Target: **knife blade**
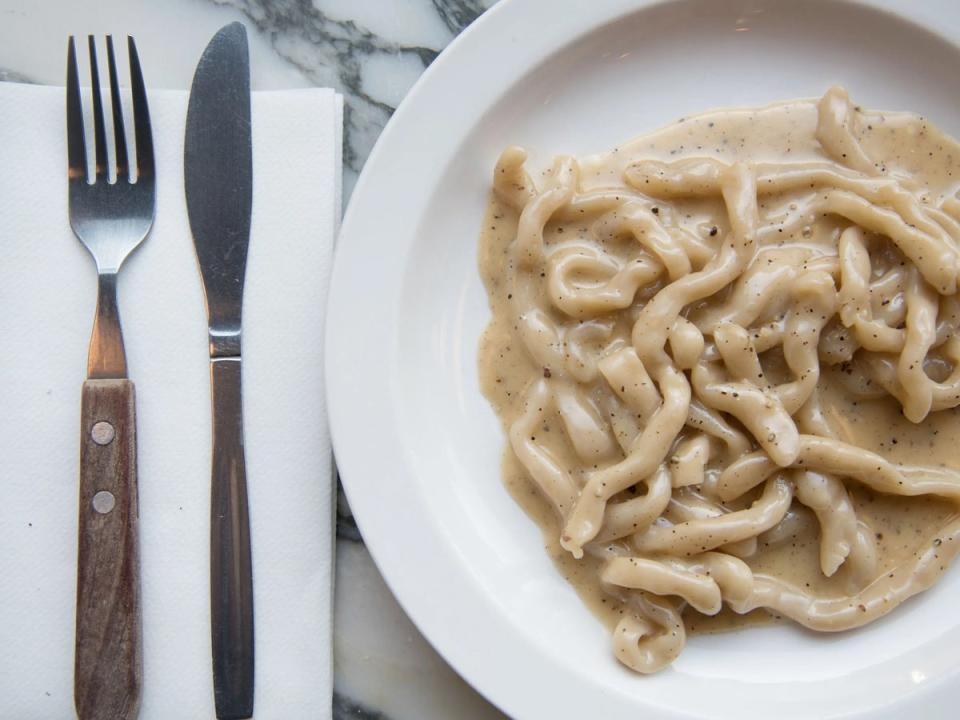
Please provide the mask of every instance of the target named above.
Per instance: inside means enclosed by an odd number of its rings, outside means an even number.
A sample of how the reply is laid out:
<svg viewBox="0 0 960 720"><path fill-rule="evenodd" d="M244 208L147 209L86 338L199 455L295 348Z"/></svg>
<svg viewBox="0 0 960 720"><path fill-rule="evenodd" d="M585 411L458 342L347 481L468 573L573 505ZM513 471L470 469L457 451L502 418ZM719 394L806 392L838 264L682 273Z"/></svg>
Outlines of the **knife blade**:
<svg viewBox="0 0 960 720"><path fill-rule="evenodd" d="M252 717L254 686L254 640L252 575L241 400L241 351L242 301L252 208L252 150L250 100L249 57L246 32L242 23L231 23L217 32L201 56L192 82L187 115L184 158L184 176L188 215L203 284L208 318L213 434L211 485L211 583L212 659L216 716L221 720L238 720Z"/></svg>

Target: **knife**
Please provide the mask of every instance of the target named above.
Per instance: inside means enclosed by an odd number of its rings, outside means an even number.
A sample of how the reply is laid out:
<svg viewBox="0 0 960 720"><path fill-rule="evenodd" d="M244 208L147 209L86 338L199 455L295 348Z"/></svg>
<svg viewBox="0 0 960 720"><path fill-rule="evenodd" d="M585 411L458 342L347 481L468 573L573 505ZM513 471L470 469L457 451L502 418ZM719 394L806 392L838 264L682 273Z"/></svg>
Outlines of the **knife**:
<svg viewBox="0 0 960 720"><path fill-rule="evenodd" d="M201 56L191 87L186 124L184 166L187 209L205 295L208 320L213 432L211 494L211 599L213 680L216 714L220 720L238 720L252 717L254 686L254 639L251 552L244 452L241 392L241 313L252 204L252 160L249 61L246 31L241 23L231 23L217 32Z"/></svg>

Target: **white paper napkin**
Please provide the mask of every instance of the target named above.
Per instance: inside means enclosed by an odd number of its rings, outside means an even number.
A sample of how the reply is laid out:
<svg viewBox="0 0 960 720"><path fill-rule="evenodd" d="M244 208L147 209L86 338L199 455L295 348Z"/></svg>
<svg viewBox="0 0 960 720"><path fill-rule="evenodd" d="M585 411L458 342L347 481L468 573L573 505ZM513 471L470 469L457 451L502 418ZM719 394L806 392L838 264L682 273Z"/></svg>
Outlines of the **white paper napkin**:
<svg viewBox="0 0 960 720"><path fill-rule="evenodd" d="M255 93L252 100L254 196L243 322L245 436L252 537L256 641L255 712L259 720L329 717L331 700L332 469L322 378L324 312L330 259L340 208L341 98L328 89ZM95 301L96 276L93 262L68 225L64 89L0 83L0 715L20 720L73 718L73 690L80 392ZM143 720L213 718L209 594L209 507L211 426L205 307L184 201L182 158L187 96L182 92L150 93L158 181L156 221L152 233L123 267L118 285L130 377L136 383L144 644Z"/></svg>

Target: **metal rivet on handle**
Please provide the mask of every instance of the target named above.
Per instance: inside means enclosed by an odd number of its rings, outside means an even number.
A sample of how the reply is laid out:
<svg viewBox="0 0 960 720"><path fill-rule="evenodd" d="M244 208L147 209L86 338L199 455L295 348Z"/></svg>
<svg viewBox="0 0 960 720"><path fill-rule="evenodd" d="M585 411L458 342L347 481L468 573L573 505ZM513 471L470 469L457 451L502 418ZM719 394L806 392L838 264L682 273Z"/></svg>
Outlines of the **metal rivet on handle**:
<svg viewBox="0 0 960 720"><path fill-rule="evenodd" d="M109 513L115 507L115 498L113 494L108 491L99 491L94 496L92 502L94 510L101 514Z"/></svg>
<svg viewBox="0 0 960 720"><path fill-rule="evenodd" d="M100 445L108 445L115 438L115 429L109 422L101 421L94 424L91 430L91 436L94 442Z"/></svg>

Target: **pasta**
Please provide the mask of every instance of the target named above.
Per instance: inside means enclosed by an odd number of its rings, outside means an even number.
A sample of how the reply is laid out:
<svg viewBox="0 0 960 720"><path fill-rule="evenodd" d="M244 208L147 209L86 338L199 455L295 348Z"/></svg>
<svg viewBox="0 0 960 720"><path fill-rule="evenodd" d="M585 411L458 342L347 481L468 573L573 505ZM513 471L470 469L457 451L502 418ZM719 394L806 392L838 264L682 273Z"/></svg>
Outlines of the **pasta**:
<svg viewBox="0 0 960 720"><path fill-rule="evenodd" d="M505 149L494 169L492 202L481 241L481 267L494 314L480 347L482 386L508 431L505 477L515 496L541 525L558 566L611 628L615 657L638 673L656 672L677 659L690 631L723 629L767 616L784 617L814 630L839 631L869 623L938 580L960 548L960 467L951 452L960 435L955 409L960 407L960 251L959 146L919 116L862 110L837 86L821 98L692 117L597 157L561 157L534 178L522 148Z"/></svg>

